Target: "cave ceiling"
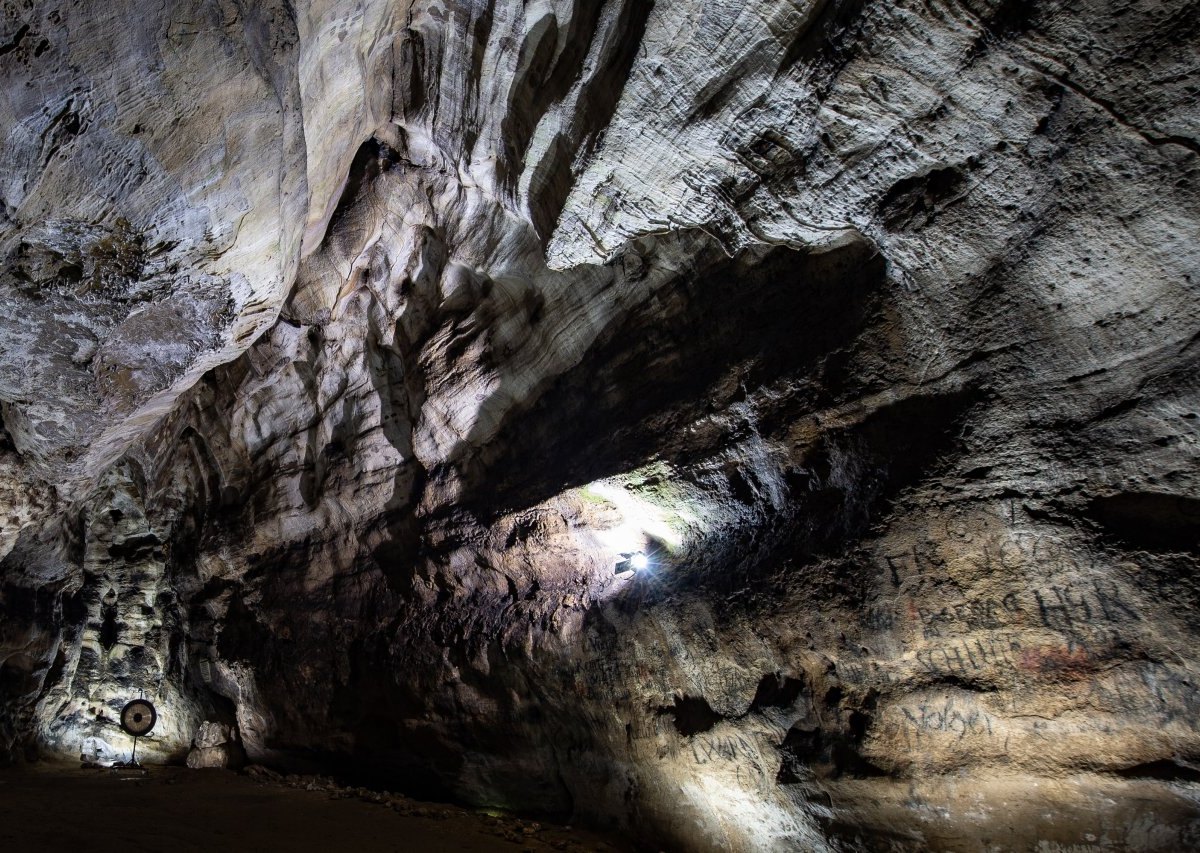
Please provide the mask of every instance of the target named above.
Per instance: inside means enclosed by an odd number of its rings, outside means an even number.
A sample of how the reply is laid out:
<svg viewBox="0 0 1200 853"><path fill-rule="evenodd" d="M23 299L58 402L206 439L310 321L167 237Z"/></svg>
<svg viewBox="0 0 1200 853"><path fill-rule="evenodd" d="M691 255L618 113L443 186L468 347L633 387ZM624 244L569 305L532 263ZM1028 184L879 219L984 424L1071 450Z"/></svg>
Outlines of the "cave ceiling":
<svg viewBox="0 0 1200 853"><path fill-rule="evenodd" d="M5 0L0 40L0 758L78 754L85 737L122 739L113 722L139 690L158 705L159 729L138 748L151 761L182 761L203 722L222 723L256 764L345 768L425 795L611 825L675 850L973 849L988 832L1006 849L1184 849L1198 844L1200 447L1200 8L1194 0L657 0L163 0ZM1047 801L1079 819L1038 822Z"/></svg>

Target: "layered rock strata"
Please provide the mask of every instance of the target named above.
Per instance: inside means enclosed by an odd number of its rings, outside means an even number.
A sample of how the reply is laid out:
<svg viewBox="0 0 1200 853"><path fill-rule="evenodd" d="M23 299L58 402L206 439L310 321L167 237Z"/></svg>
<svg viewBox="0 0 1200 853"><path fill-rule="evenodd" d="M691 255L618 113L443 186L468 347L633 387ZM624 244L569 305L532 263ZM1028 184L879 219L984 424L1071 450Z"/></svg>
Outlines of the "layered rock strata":
<svg viewBox="0 0 1200 853"><path fill-rule="evenodd" d="M76 752L89 736L121 745L114 719L130 691L145 690L162 722L138 755L181 760L204 723L229 726L253 762L356 773L420 794L607 823L676 849L1183 849L1200 842L1197 807L1198 392L1196 10L1190 2L454 2L168 3L152 12L116 4L9 3L0 37L4 75L0 394L0 741L8 753Z"/></svg>

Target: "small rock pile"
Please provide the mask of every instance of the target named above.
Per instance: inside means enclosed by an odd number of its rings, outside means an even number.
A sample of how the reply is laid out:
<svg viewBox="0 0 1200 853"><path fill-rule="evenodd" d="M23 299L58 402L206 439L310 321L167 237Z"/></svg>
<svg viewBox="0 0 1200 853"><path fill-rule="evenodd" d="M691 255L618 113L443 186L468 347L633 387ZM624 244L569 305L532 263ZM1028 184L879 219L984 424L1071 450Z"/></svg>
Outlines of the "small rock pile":
<svg viewBox="0 0 1200 853"><path fill-rule="evenodd" d="M236 731L224 723L206 721L201 726L193 741L193 748L188 754L186 762L188 767L194 769L216 768L227 769L238 769L244 762L244 752L237 738Z"/></svg>

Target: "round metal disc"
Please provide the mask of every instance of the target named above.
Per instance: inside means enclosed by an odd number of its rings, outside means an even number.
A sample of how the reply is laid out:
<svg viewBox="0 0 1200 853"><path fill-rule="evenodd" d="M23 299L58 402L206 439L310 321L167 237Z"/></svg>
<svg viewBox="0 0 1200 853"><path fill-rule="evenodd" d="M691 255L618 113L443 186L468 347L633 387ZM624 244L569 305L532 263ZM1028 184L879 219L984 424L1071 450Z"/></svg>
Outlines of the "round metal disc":
<svg viewBox="0 0 1200 853"><path fill-rule="evenodd" d="M136 699L127 703L122 710L120 717L120 725L128 734L138 737L148 734L153 728L157 720L157 713L152 703L144 699Z"/></svg>

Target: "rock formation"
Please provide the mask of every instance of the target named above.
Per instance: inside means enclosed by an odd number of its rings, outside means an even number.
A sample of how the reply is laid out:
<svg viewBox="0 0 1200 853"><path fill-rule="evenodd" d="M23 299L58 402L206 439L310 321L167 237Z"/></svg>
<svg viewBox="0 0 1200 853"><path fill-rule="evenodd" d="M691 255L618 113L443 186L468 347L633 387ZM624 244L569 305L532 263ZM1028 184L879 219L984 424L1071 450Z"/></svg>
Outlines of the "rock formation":
<svg viewBox="0 0 1200 853"><path fill-rule="evenodd" d="M168 0L152 8L125 0L9 0L0 36L0 755L77 754L89 736L123 747L115 715L138 689L159 706L159 725L138 756L182 761L203 724L221 724L256 763L355 774L418 794L611 825L672 849L1183 849L1200 844L1199 779L1200 288L1200 10L1194 0L658 0Z"/></svg>

